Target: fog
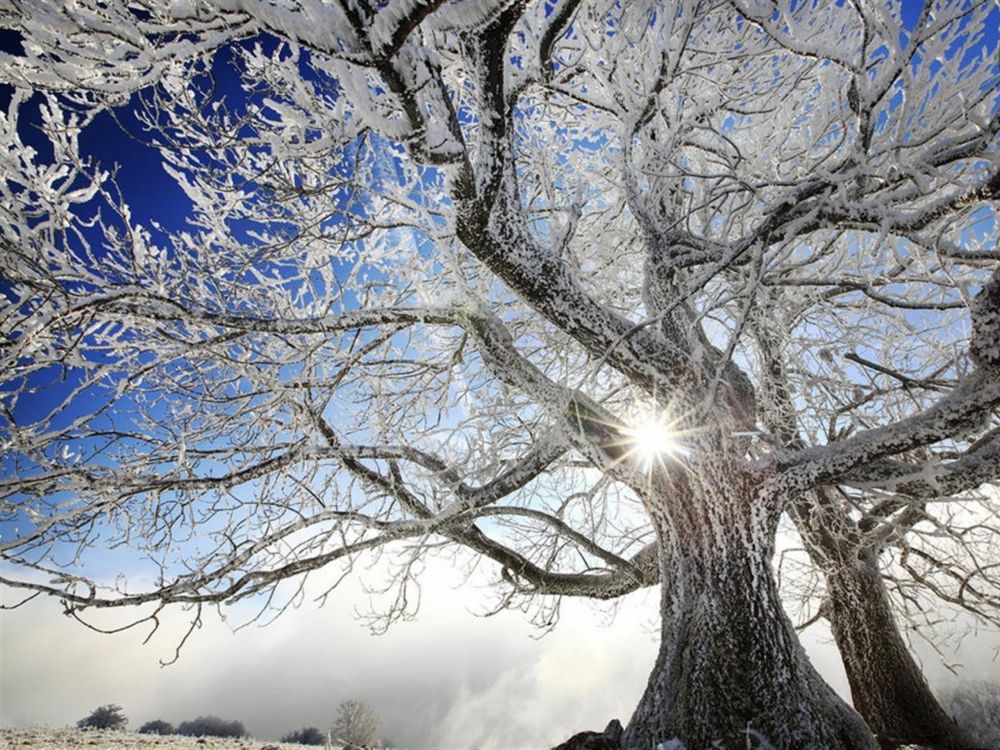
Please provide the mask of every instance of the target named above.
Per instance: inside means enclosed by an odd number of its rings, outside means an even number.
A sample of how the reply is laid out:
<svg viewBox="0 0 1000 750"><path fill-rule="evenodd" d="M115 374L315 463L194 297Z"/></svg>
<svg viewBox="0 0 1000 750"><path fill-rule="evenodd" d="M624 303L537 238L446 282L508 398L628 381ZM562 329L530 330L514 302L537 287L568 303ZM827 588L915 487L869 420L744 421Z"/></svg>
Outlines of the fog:
<svg viewBox="0 0 1000 750"><path fill-rule="evenodd" d="M416 621L396 624L386 635L373 636L350 613L366 603L363 591L350 584L322 608L309 601L266 627L251 626L236 632L212 613L188 640L177 663L161 668L158 660L170 658L183 630L179 617L169 617L148 645L141 644L149 628L113 635L96 634L61 614L57 601L39 600L0 617L2 644L2 724L66 726L102 703L120 703L134 728L157 717L174 723L208 713L242 721L255 738L272 739L301 726L329 727L341 699L354 698L370 702L381 718L384 737L399 746L453 748L549 747L582 729L601 729L612 717L626 722L644 687L657 648L652 626L657 592L642 592L628 599L609 627L606 614L583 602L568 602L556 631L541 639L520 612L505 612L485 619L472 613L485 607L478 587L459 587L456 577L433 565L425 578L423 607ZM970 660L970 675L984 678L995 671L996 638L984 636L947 655L950 661ZM844 693L845 681L836 656L817 627L803 635L814 661L834 687Z"/></svg>
<svg viewBox="0 0 1000 750"><path fill-rule="evenodd" d="M149 644L143 645L149 626L113 635L99 634L62 615L58 602L38 599L21 609L1 614L3 724L60 726L74 722L100 703L120 703L134 728L156 717L175 723L205 713L242 721L254 736L268 740L305 725L330 726L340 700L355 698L370 702L381 718L384 737L405 747L533 747L553 744L579 728L602 727L612 717L626 718L642 690L656 650L647 617L651 591L633 598L611 627L601 627L607 617L583 603L570 603L556 631L542 640L519 612L505 612L486 618L471 613L485 608L477 589L460 588L445 570L432 569L424 579L423 605L416 621L396 624L385 635L373 636L351 613L365 604L363 591L349 583L321 609L309 600L265 627L253 625L236 632L213 612L203 615L204 625L191 635L176 663L162 668L158 661L169 659L184 630L181 613L167 619Z"/></svg>

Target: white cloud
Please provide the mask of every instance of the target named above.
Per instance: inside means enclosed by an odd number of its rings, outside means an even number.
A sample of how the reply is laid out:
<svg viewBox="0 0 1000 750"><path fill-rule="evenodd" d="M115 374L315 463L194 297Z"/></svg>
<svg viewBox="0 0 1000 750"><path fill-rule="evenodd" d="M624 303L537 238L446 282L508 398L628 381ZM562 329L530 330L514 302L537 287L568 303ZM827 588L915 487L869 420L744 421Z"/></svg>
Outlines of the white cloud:
<svg viewBox="0 0 1000 750"><path fill-rule="evenodd" d="M643 686L655 654L655 641L637 624L642 614L627 609L610 629L600 626L598 614L584 603L569 602L557 631L541 640L520 614L508 611L487 619L475 616L469 610L482 608L468 588L452 588L449 574L432 568L424 579L424 606L416 621L400 623L383 636L373 636L349 614L366 596L357 588L349 588L320 609L308 602L264 628L252 626L235 633L213 613L204 615L204 625L190 637L177 663L161 669L158 660L170 658L184 626L179 613L166 618L160 632L143 647L147 628L110 636L95 633L62 616L55 601L36 601L19 610L2 613L3 647L2 691L4 724L62 726L83 716L100 703L121 703L134 728L155 717L175 722L208 713L243 721L253 735L267 740L304 725L328 726L340 701L351 696L371 702L381 716L385 736L408 747L521 747L550 745L583 728L601 728L612 717L625 721Z"/></svg>
<svg viewBox="0 0 1000 750"><path fill-rule="evenodd" d="M645 592L628 601L612 625L605 627L605 617L585 602L566 602L557 630L541 640L518 612L507 612L488 618L475 617L469 610L483 610L474 587L456 587L455 576L433 563L424 578L424 606L416 621L397 624L385 636L373 636L349 614L367 598L359 588L348 586L321 609L308 602L264 628L253 626L235 633L215 615L206 615L203 627L192 635L177 664L162 669L157 662L170 657L184 627L179 618L170 616L148 646L141 643L149 629L108 636L95 633L64 617L55 601L36 601L21 610L0 613L2 722L6 725L66 725L102 703L121 703L133 726L160 717L174 723L208 713L239 720L259 739L275 739L283 733L307 725L325 727L333 721L337 704L348 697L369 701L381 716L384 736L405 747L475 748L548 747L583 729L601 730L612 717L626 722L643 689L657 649L650 625L656 602L656 592ZM804 642L820 672L843 694L847 688L838 655L815 626L804 634ZM966 641L956 659L995 668L975 639Z"/></svg>

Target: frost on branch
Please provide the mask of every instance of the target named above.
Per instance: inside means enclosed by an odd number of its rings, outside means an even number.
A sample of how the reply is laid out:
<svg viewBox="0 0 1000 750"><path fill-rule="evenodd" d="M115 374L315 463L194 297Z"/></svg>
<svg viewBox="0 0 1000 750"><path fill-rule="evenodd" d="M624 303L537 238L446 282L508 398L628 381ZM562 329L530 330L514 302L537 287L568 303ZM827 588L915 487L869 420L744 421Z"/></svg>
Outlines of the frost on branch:
<svg viewBox="0 0 1000 750"><path fill-rule="evenodd" d="M977 294L970 306L970 312L972 319L972 334L970 342L970 351L973 359L980 368L995 370L1000 366L1000 271L994 271L992 277Z"/></svg>
<svg viewBox="0 0 1000 750"><path fill-rule="evenodd" d="M748 3L482 2L78 2L12 5L0 17L24 48L3 58L0 77L16 89L3 120L3 266L2 513L15 531L1 540L8 586L60 596L70 614L131 604L198 607L252 601L265 619L317 593L310 574L334 570L333 580L378 559L379 627L414 613L425 555L450 555L460 567L485 560L497 583L496 607L523 607L542 628L556 624L561 596L613 599L662 582L664 650L625 741L651 747L676 736L690 747L746 740L747 724L778 746L870 747L862 722L825 687L799 649L771 573L777 526L792 518L811 556L790 585L809 620L819 607L814 572L836 581L858 568L892 590L897 612L916 620L941 599L995 622L996 498L989 487L1000 473L997 286L998 77L990 2L931 4L906 24L897 4ZM104 153L88 153L80 136L110 113L130 126L183 197L181 220L122 190ZM95 548L134 556L136 575L108 582L84 575ZM669 448L639 446L645 423L657 424Z"/></svg>

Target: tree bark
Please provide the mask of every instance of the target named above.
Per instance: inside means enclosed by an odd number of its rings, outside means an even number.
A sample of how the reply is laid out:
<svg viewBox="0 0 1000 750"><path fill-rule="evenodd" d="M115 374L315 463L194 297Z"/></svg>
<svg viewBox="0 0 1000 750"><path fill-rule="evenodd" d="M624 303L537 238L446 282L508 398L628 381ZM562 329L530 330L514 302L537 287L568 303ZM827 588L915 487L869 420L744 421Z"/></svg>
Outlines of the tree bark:
<svg viewBox="0 0 1000 750"><path fill-rule="evenodd" d="M793 504L789 510L811 559L823 573L828 589L828 618L850 685L854 705L885 749L901 744L914 744L945 750L969 750L974 744L940 706L899 631L895 613L878 566L878 551L865 545L863 536L855 523L837 510L828 497L826 503L814 503L804 500Z"/></svg>
<svg viewBox="0 0 1000 750"><path fill-rule="evenodd" d="M942 750L967 750L975 745L939 704L900 634L886 588L879 572L877 560L874 554L855 555L853 561L835 568L825 568L830 600L830 623L848 678L854 704L884 747L889 748L902 744L917 744Z"/></svg>
<svg viewBox="0 0 1000 750"><path fill-rule="evenodd" d="M782 607L771 566L779 506L761 495L751 477L719 465L702 467L650 496L647 505L658 535L662 573L662 629L660 650L646 690L623 736L624 749L653 750L661 743L678 737L688 749L770 747L780 750L863 750L878 747L862 719L825 684L807 658Z"/></svg>

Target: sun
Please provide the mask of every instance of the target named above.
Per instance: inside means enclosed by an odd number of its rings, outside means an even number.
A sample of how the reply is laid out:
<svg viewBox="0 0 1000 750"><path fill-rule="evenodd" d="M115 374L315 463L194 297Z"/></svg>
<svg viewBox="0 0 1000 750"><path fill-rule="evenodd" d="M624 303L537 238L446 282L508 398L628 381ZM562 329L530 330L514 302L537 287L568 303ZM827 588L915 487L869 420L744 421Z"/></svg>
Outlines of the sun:
<svg viewBox="0 0 1000 750"><path fill-rule="evenodd" d="M626 432L630 451L644 467L650 468L669 459L688 454L678 440L678 434L672 429L672 425L661 416L650 415L632 425Z"/></svg>

